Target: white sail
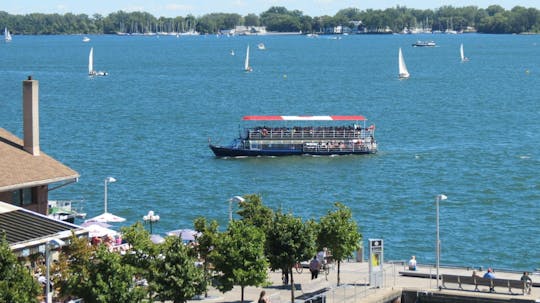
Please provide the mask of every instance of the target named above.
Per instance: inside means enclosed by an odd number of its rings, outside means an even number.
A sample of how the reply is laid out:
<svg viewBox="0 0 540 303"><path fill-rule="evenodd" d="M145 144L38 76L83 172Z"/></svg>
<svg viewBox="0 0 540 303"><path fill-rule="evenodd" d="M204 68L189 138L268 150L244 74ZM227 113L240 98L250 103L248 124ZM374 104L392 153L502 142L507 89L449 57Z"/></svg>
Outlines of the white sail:
<svg viewBox="0 0 540 303"><path fill-rule="evenodd" d="M88 74L91 75L94 73L93 66L93 46L90 50L88 62Z"/></svg>
<svg viewBox="0 0 540 303"><path fill-rule="evenodd" d="M466 56L465 58L463 44L461 44L460 47L460 51L461 61L464 62L469 60Z"/></svg>
<svg viewBox="0 0 540 303"><path fill-rule="evenodd" d="M398 58L399 62L399 78L409 78L410 75L407 69L403 56L401 48L399 48Z"/></svg>
<svg viewBox="0 0 540 303"><path fill-rule="evenodd" d="M7 26L4 31L4 34L5 42L11 42L12 40L11 34L10 33L7 28Z"/></svg>
<svg viewBox="0 0 540 303"><path fill-rule="evenodd" d="M107 76L108 74L108 72L104 71L95 71L93 68L93 46L90 50L88 62L88 75L93 77L94 76Z"/></svg>
<svg viewBox="0 0 540 303"><path fill-rule="evenodd" d="M251 66L249 64L249 52L250 48L249 45L247 46L245 62L244 66L244 70L248 72L252 70Z"/></svg>

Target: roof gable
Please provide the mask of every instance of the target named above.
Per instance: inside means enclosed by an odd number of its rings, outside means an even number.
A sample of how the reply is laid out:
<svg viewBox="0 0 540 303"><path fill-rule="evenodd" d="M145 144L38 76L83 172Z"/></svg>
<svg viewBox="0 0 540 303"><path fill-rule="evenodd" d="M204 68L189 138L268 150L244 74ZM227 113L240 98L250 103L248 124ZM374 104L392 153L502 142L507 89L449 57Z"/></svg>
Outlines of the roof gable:
<svg viewBox="0 0 540 303"><path fill-rule="evenodd" d="M34 156L23 149L23 144L22 140L1 127L0 129L0 192L21 188L43 185L78 178L79 174L75 171L42 152L39 156Z"/></svg>

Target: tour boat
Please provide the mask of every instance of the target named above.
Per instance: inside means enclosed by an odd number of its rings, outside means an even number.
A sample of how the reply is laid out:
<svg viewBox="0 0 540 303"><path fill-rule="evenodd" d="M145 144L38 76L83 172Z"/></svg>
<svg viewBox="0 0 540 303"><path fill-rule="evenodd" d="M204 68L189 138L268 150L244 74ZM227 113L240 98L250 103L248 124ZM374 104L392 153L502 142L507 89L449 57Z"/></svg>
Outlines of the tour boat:
<svg viewBox="0 0 540 303"><path fill-rule="evenodd" d="M364 116L357 115L349 116L244 116L242 121L249 121L255 125L243 127L239 135L231 144L226 146L209 144L216 157L280 156L301 155L336 155L359 154L372 154L377 152L377 144L375 138L375 125L366 126L367 120Z"/></svg>

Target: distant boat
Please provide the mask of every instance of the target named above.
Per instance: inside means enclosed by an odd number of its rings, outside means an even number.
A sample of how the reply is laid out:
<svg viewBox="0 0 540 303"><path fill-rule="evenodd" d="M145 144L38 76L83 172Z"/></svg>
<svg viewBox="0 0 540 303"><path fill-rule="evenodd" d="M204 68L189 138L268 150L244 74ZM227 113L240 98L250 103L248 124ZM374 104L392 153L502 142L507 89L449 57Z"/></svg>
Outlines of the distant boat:
<svg viewBox="0 0 540 303"><path fill-rule="evenodd" d="M266 48L264 44L263 43L259 43L258 45L258 49L261 50L265 50Z"/></svg>
<svg viewBox="0 0 540 303"><path fill-rule="evenodd" d="M466 56L465 58L463 44L461 44L460 47L460 54L461 60L462 62L469 61L469 60Z"/></svg>
<svg viewBox="0 0 540 303"><path fill-rule="evenodd" d="M244 71L247 72L251 72L253 70L249 63L249 52L250 48L248 44L246 51L246 54L244 67Z"/></svg>
<svg viewBox="0 0 540 303"><path fill-rule="evenodd" d="M235 54L234 50L231 50L230 53L231 56L235 56Z"/></svg>
<svg viewBox="0 0 540 303"><path fill-rule="evenodd" d="M88 75L91 76L107 76L108 74L107 72L103 71L95 71L93 68L93 47L92 47L89 54L88 65Z"/></svg>
<svg viewBox="0 0 540 303"><path fill-rule="evenodd" d="M412 44L413 47L435 47L436 45L437 44L433 41L421 41L419 40Z"/></svg>
<svg viewBox="0 0 540 303"><path fill-rule="evenodd" d="M89 42L90 40L90 38L85 36L82 40L84 42Z"/></svg>
<svg viewBox="0 0 540 303"><path fill-rule="evenodd" d="M401 48L399 48L398 58L399 62L399 78L402 79L406 79L410 77L410 75L406 66L403 56Z"/></svg>
<svg viewBox="0 0 540 303"><path fill-rule="evenodd" d="M12 41L12 37L10 33L7 28L7 26L4 31L4 36L5 42L10 42Z"/></svg>

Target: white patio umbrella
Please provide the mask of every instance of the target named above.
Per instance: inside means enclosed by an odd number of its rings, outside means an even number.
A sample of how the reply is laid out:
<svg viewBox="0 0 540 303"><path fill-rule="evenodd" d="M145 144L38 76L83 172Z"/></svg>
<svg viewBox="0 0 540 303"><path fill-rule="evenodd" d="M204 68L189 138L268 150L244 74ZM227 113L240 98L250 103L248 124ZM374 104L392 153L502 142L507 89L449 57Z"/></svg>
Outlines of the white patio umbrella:
<svg viewBox="0 0 540 303"><path fill-rule="evenodd" d="M104 222L92 221L88 221L88 220L81 224L82 227L87 227L91 225L98 225L105 228L107 228L113 226L109 224Z"/></svg>
<svg viewBox="0 0 540 303"><path fill-rule="evenodd" d="M167 232L167 235L170 236L175 236L182 237L180 238L184 241L194 241L196 236L197 237L201 235L197 231L190 229L178 229L180 230L175 230Z"/></svg>
<svg viewBox="0 0 540 303"><path fill-rule="evenodd" d="M155 244L160 244L165 242L165 238L164 238L160 235L156 234L152 234L150 237L150 240Z"/></svg>
<svg viewBox="0 0 540 303"><path fill-rule="evenodd" d="M120 222L124 222L126 219L107 212L105 213L104 213L95 217L86 220L86 222L114 222L112 223Z"/></svg>
<svg viewBox="0 0 540 303"><path fill-rule="evenodd" d="M115 236L117 235L117 232L114 230L100 226L99 224L91 224L83 228L89 232L89 237L103 237L108 235Z"/></svg>

